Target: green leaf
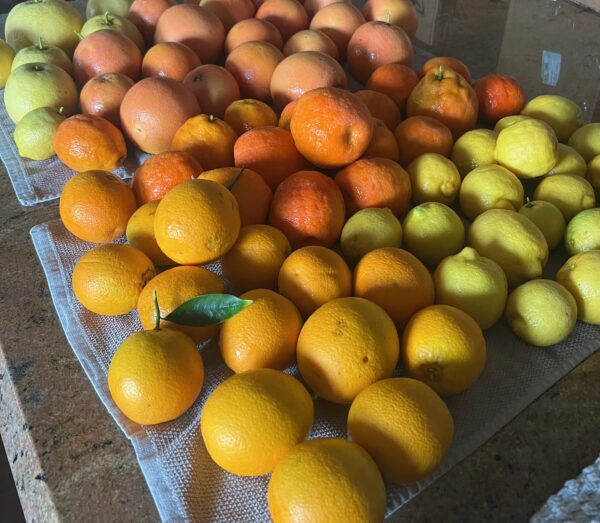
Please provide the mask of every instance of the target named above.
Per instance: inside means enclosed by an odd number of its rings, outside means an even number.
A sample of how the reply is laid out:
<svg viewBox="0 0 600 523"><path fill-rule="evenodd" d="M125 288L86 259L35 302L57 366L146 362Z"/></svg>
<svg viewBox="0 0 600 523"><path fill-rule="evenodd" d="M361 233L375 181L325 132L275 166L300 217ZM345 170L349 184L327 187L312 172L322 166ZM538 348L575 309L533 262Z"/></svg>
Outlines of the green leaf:
<svg viewBox="0 0 600 523"><path fill-rule="evenodd" d="M205 294L193 298L182 304L162 319L182 325L201 327L219 324L235 315L250 305L253 300L243 300L233 295L225 294Z"/></svg>

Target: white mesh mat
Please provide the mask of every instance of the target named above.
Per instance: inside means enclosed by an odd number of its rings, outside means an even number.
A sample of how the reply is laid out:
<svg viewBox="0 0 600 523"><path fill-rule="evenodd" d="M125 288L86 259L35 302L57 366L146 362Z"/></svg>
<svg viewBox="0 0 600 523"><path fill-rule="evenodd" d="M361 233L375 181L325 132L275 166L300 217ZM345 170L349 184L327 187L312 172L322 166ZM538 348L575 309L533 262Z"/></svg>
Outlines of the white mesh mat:
<svg viewBox="0 0 600 523"><path fill-rule="evenodd" d="M119 426L131 440L143 473L162 519L166 521L256 522L269 520L266 499L268 477L240 478L224 472L208 456L200 436L199 423L203 403L216 385L231 374L221 360L217 345L213 343L203 350L206 371L205 384L200 397L189 411L178 420L152 427L138 426L124 417L111 400L106 381L107 370L112 354L123 339L134 331L141 329L136 313L118 317L98 316L83 309L72 294L70 283L71 273L76 260L91 246L71 236L58 220L32 227L31 235L49 284L51 295L67 339L104 404ZM455 421L455 440L446 460L430 478L416 484L401 487L387 486L388 514L392 513L481 445L544 391L600 346L600 327L579 323L566 342L556 346L542 349L529 346L512 335L503 320L486 332L488 359L484 373L470 390L447 401ZM345 423L347 408L317 400L315 407L315 422L310 437L346 436ZM552 278L564 258L555 255L548 264L546 274ZM218 264L211 267L218 273Z"/></svg>

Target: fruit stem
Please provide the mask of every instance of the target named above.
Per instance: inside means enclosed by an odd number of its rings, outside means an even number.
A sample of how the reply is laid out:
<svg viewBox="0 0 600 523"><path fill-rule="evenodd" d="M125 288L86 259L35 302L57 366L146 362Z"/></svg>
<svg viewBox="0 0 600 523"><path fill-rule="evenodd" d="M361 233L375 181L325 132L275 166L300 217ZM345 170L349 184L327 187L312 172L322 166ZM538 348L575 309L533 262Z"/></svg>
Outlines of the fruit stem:
<svg viewBox="0 0 600 523"><path fill-rule="evenodd" d="M156 290L154 290L153 293L154 304L155 314L155 326L154 330L156 331L160 331L160 320L161 322L160 310Z"/></svg>
<svg viewBox="0 0 600 523"><path fill-rule="evenodd" d="M438 69L437 76L437 80L439 81L443 80L443 67L441 64Z"/></svg>
<svg viewBox="0 0 600 523"><path fill-rule="evenodd" d="M40 36L38 40L38 46L39 50L45 50L46 48L43 41L43 38Z"/></svg>
<svg viewBox="0 0 600 523"><path fill-rule="evenodd" d="M212 114L210 114L208 118L209 122L214 123L215 121L215 116Z"/></svg>
<svg viewBox="0 0 600 523"><path fill-rule="evenodd" d="M526 207L529 208L533 207L533 204L530 199L528 195L526 198Z"/></svg>
<svg viewBox="0 0 600 523"><path fill-rule="evenodd" d="M109 19L109 11L106 11L104 15L103 24L108 26L112 26L113 25L113 21Z"/></svg>
<svg viewBox="0 0 600 523"><path fill-rule="evenodd" d="M427 376L429 380L434 381L439 381L440 378L438 369L435 367L431 366L427 368Z"/></svg>
<svg viewBox="0 0 600 523"><path fill-rule="evenodd" d="M61 115L63 114L64 110L64 106L62 106L58 109L58 113Z"/></svg>
<svg viewBox="0 0 600 523"><path fill-rule="evenodd" d="M235 184L241 176L245 169L245 167L242 167L238 173L236 175L231 182L227 187L230 191L232 190Z"/></svg>
<svg viewBox="0 0 600 523"><path fill-rule="evenodd" d="M83 40L85 38L83 34L81 32L75 31L74 31L76 35L77 35L80 40Z"/></svg>
<svg viewBox="0 0 600 523"><path fill-rule="evenodd" d="M389 26L391 23L391 14L390 10L387 10L386 13L386 19L385 23Z"/></svg>

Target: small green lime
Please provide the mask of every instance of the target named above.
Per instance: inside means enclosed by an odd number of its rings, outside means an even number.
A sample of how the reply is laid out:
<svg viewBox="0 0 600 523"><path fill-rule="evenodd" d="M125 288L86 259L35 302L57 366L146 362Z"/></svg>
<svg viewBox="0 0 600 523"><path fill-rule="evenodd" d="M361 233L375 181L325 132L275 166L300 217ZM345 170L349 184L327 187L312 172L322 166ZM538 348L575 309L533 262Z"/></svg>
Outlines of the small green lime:
<svg viewBox="0 0 600 523"><path fill-rule="evenodd" d="M66 117L55 109L48 107L41 107L29 112L17 123L14 133L14 139L20 156L26 158L34 160L44 160L52 157L55 153L53 141L55 133L59 125Z"/></svg>

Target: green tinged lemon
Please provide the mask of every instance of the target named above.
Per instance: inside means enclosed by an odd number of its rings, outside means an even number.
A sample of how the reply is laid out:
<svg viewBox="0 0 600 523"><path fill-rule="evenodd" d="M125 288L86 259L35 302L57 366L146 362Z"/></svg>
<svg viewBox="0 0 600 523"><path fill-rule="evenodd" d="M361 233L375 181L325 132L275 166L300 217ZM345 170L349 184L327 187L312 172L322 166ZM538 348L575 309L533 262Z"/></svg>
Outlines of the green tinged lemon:
<svg viewBox="0 0 600 523"><path fill-rule="evenodd" d="M581 127L574 132L569 139L568 145L575 149L585 160L587 162L591 161L595 156L600 155L600 123L591 123Z"/></svg>
<svg viewBox="0 0 600 523"><path fill-rule="evenodd" d="M47 107L41 107L29 112L17 123L14 133L14 139L18 150L19 156L34 160L44 160L50 158L55 154L54 145L54 136L58 127L66 117L55 109Z"/></svg>
<svg viewBox="0 0 600 523"><path fill-rule="evenodd" d="M529 201L519 209L519 212L531 220L540 230L546 239L549 249L554 249L562 241L566 226L564 217L560 209L550 202L538 200Z"/></svg>
<svg viewBox="0 0 600 523"><path fill-rule="evenodd" d="M557 273L556 280L570 291L577 303L578 315L578 319L587 323L594 324L600 324L600 250L591 250L576 254L567 260Z"/></svg>
<svg viewBox="0 0 600 523"><path fill-rule="evenodd" d="M592 208L583 211L574 216L567 226L565 234L565 247L570 256L581 252L600 249L600 208Z"/></svg>
<svg viewBox="0 0 600 523"><path fill-rule="evenodd" d="M496 144L497 132L487 129L475 129L462 134L454 144L451 155L451 159L458 169L458 170L463 177L472 170L478 167L495 163L494 152Z"/></svg>
<svg viewBox="0 0 600 523"><path fill-rule="evenodd" d="M549 176L557 174L571 174L581 176L586 176L587 165L583 157L573 148L567 145L559 143L558 146L558 160L556 164L548 173Z"/></svg>
<svg viewBox="0 0 600 523"><path fill-rule="evenodd" d="M590 208L595 207L596 203L594 190L591 184L584 178L580 176L563 174L550 176L545 178L539 183L534 192L534 200L540 200L547 201L554 204L562 212L566 222L570 220L577 214L583 210Z"/></svg>
<svg viewBox="0 0 600 523"><path fill-rule="evenodd" d="M580 107L576 103L569 99L562 96L550 94L545 94L536 97L529 101L523 109L521 114L544 121L553 128L559 141L566 142L576 129L582 126L583 122L583 113Z"/></svg>

